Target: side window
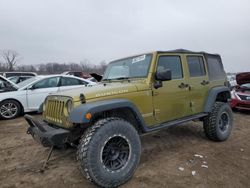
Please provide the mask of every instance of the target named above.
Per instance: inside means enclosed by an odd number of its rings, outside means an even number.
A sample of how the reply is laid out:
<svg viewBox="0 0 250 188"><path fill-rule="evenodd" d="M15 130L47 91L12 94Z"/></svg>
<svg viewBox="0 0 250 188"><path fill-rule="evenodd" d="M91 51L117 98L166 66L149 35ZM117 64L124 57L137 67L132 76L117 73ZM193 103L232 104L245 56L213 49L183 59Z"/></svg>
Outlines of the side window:
<svg viewBox="0 0 250 188"><path fill-rule="evenodd" d="M167 69L170 69L172 74L172 79L179 79L183 77L182 68L181 60L179 56L160 56L158 61L157 72L159 72L163 71Z"/></svg>
<svg viewBox="0 0 250 188"><path fill-rule="evenodd" d="M187 56L187 60L190 76L191 77L195 77L204 76L206 74L205 69L203 58L200 56Z"/></svg>
<svg viewBox="0 0 250 188"><path fill-rule="evenodd" d="M88 83L86 82L78 79L72 78L62 77L61 80L61 86L65 86L80 85L85 85Z"/></svg>
<svg viewBox="0 0 250 188"><path fill-rule="evenodd" d="M53 77L51 78L47 78L40 81L36 83L33 87L35 89L49 88L53 87L57 87L58 85L59 77Z"/></svg>
<svg viewBox="0 0 250 188"><path fill-rule="evenodd" d="M17 83L19 77L17 76L10 78L9 81L10 79L13 83Z"/></svg>
<svg viewBox="0 0 250 188"><path fill-rule="evenodd" d="M226 75L221 61L220 58L221 57L215 56L208 56L207 59L207 63L209 76L209 80L210 80L213 81L211 80L225 79Z"/></svg>

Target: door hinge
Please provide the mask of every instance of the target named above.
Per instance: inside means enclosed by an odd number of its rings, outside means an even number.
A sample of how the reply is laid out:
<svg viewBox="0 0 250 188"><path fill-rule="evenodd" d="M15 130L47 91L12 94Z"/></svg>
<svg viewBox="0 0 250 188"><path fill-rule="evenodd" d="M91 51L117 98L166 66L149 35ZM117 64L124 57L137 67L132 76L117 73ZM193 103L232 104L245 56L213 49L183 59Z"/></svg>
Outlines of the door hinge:
<svg viewBox="0 0 250 188"><path fill-rule="evenodd" d="M154 109L153 112L154 117L155 116L160 113L160 109Z"/></svg>
<svg viewBox="0 0 250 188"><path fill-rule="evenodd" d="M157 91L153 91L152 89L152 96L155 96L159 94L159 92Z"/></svg>

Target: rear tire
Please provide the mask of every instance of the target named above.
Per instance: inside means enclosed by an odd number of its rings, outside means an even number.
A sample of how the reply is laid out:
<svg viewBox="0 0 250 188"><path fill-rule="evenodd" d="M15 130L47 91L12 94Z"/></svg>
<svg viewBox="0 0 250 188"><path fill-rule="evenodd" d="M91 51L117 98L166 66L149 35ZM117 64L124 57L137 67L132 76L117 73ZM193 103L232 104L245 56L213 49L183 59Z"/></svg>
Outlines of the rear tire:
<svg viewBox="0 0 250 188"><path fill-rule="evenodd" d="M233 125L233 114L231 108L227 103L219 102L215 102L215 103L212 110L207 117L206 116L203 122L203 125L206 136L210 139L214 141L223 141L227 139L230 135Z"/></svg>
<svg viewBox="0 0 250 188"><path fill-rule="evenodd" d="M21 112L21 108L20 104L17 101L13 100L5 100L0 103L0 119L6 120L9 119L13 119L19 116Z"/></svg>
<svg viewBox="0 0 250 188"><path fill-rule="evenodd" d="M87 129L84 134L81 138L78 146L77 153L77 160L79 164L80 169L87 179L102 187L116 187L128 181L134 174L135 170L139 163L141 151L141 145L139 136L135 128L128 122L122 119L118 118L108 118L97 121L92 127Z"/></svg>

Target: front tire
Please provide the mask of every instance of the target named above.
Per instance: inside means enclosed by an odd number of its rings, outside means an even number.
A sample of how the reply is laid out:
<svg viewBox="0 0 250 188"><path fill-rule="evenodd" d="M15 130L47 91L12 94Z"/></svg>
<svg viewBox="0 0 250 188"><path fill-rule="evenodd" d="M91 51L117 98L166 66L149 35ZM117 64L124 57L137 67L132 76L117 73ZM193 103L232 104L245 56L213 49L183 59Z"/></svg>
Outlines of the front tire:
<svg viewBox="0 0 250 188"><path fill-rule="evenodd" d="M215 103L212 110L207 117L205 117L203 124L204 129L206 136L210 139L214 141L223 141L227 139L230 135L233 125L233 114L231 108L227 103L219 102L215 102Z"/></svg>
<svg viewBox="0 0 250 188"><path fill-rule="evenodd" d="M135 170L139 163L141 152L141 145L139 136L135 128L128 122L122 119L118 118L107 118L97 121L92 127L88 128L88 129L82 137L78 146L77 154L77 158L80 168L80 169L87 179L102 187L115 187L120 185L126 182L131 178L135 171Z"/></svg>
<svg viewBox="0 0 250 188"><path fill-rule="evenodd" d="M5 120L9 119L13 119L19 116L21 112L21 107L19 103L17 101L13 100L6 100L0 103L0 119L4 119Z"/></svg>

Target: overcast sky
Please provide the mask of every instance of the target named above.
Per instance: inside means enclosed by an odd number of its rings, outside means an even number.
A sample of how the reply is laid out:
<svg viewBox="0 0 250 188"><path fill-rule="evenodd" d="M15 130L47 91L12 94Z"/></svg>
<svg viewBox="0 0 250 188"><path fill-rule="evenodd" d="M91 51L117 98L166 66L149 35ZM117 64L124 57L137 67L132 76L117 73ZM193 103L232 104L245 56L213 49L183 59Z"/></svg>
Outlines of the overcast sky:
<svg viewBox="0 0 250 188"><path fill-rule="evenodd" d="M106 0L104 1L90 0L0 0L0 50L7 49L14 49L23 56L20 64L36 64L50 62L80 62L81 60L88 59L93 63L97 64L103 60L109 61L122 57L155 50L167 50L180 48L184 48L192 50L201 50L221 54L226 71L250 71L250 0L244 0L150 0Z"/></svg>

